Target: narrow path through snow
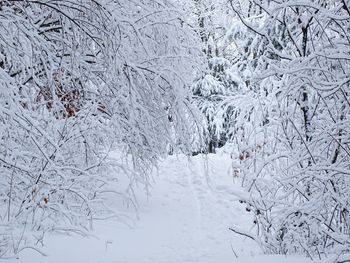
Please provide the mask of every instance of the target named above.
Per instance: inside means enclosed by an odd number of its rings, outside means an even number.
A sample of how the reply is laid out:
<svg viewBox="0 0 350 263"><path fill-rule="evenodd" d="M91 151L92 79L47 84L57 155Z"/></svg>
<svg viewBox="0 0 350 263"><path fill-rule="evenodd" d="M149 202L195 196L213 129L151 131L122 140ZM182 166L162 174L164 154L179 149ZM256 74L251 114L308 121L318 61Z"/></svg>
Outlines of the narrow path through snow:
<svg viewBox="0 0 350 263"><path fill-rule="evenodd" d="M238 202L233 192L239 188L229 173L230 161L229 157L225 155L211 155L207 157L199 156L188 158L184 156L171 156L160 164L159 175L154 178L155 182L150 192L150 196L139 192L140 218L132 227L111 220L96 222L94 234L100 238L85 238L74 236L70 237L53 235L48 238L44 249L50 256L42 257L32 251L26 251L21 254L19 259L6 261L20 263L127 263L209 263L250 262L289 262L308 262L302 258L289 258L273 256L261 256L257 245L243 237L235 235L227 229L233 224L247 229L252 221L251 217Z"/></svg>

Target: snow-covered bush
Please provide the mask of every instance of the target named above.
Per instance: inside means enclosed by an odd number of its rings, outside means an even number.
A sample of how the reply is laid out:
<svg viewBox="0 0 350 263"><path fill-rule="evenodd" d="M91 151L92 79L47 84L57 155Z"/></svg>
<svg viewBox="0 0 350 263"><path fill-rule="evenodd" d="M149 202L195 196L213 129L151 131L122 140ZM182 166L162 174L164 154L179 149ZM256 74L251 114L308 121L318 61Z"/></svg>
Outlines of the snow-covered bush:
<svg viewBox="0 0 350 263"><path fill-rule="evenodd" d="M118 192L118 177L130 175L130 187L137 181L148 184L147 169L166 153L169 146L176 148L180 137L182 150L192 143L197 127L194 114L190 104L187 88L191 82L191 71L199 56L194 33L178 18L181 14L171 1L105 1L85 0L73 1L59 0L47 1L43 0L9 1L0 1L0 200L2 204L0 212L0 256L16 254L26 248L37 249L47 231L68 231L83 233L96 217L102 218L114 212L104 204L103 192ZM133 164L133 172L128 171L124 162L114 161L109 153L116 150ZM120 192L127 199L131 198L126 192ZM188 126L194 127L190 132Z"/></svg>
<svg viewBox="0 0 350 263"><path fill-rule="evenodd" d="M226 102L234 105L236 109L234 137L237 147L234 166L235 174L242 178L242 183L249 193L249 197L241 201L247 202L247 210L255 214L254 230L249 233L244 233L236 227L231 230L246 235L256 240L266 253L303 253L311 257L321 257L333 253L338 255L350 252L350 150L349 146L350 138L350 59L350 9L346 1L325 1L321 0L309 1L247 1L246 5L239 5L237 1L231 0L231 6L240 22L241 27L232 31L243 59L238 63L248 72L240 75L249 85L249 89L243 95L227 98ZM251 34L248 47L245 40L238 37Z"/></svg>

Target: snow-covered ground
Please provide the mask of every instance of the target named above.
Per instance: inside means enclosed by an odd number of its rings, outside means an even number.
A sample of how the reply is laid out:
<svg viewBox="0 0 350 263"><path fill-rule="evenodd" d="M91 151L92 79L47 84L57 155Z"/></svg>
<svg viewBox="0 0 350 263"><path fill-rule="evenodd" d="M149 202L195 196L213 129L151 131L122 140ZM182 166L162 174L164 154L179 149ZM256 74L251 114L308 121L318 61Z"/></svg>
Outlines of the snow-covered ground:
<svg viewBox="0 0 350 263"><path fill-rule="evenodd" d="M129 226L118 221L109 220L95 222L93 234L97 237L84 238L78 236L52 235L47 238L43 250L49 255L45 258L33 251L27 250L21 253L19 259L11 259L6 262L27 263L151 263L193 263L274 262L289 262L306 263L310 260L300 257L269 256L263 255L255 243L248 239L234 234L228 228L233 225L248 230L252 220L251 216L238 201L234 193L240 191L239 182L230 175L230 157L226 154L218 154L205 157L199 156L188 158L184 156L171 156L160 164L158 175L154 175L154 183L149 195L144 194L141 189L138 193L140 207L139 212L139 219ZM130 210L130 217L135 213Z"/></svg>

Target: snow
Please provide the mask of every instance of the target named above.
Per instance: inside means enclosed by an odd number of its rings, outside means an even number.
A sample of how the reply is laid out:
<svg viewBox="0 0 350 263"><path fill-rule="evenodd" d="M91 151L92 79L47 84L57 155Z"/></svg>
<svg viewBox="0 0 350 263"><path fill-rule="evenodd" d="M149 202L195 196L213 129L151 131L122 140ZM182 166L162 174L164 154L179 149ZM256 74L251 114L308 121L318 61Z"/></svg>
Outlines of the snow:
<svg viewBox="0 0 350 263"><path fill-rule="evenodd" d="M18 259L7 260L10 263L67 263L71 262L78 263L191 263L272 262L289 262L304 263L311 262L306 258L291 256L262 255L261 251L253 241L233 233L228 228L233 225L248 230L252 220L250 213L245 211L245 206L239 203L235 192L241 192L238 179L233 178L230 174L230 166L232 162L228 154L212 154L205 157L201 155L189 158L182 155L169 157L160 164L158 172L154 174L154 183L148 195L139 188L138 194L139 204L139 219L128 225L112 219L108 220L95 222L93 234L95 237L70 236L53 234L47 238L43 250L48 256L44 257L29 249L22 252ZM135 212L124 208L132 217Z"/></svg>

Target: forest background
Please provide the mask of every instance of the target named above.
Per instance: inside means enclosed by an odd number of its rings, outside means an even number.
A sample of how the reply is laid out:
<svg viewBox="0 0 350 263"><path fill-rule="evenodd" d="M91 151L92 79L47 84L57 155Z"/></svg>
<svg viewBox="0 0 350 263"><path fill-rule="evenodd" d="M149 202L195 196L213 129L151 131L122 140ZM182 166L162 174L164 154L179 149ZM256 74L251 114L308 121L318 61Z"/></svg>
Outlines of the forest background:
<svg viewBox="0 0 350 263"><path fill-rule="evenodd" d="M163 157L181 153L192 155L212 153L225 145L231 144L232 175L238 177L247 194L240 198L254 215L253 230L247 233L232 227L233 232L245 235L256 241L265 253L317 255L321 258L328 254L345 255L350 253L350 122L350 4L344 0L320 0L302 1L280 0L196 0L182 1L168 0L116 1L102 0L2 0L0 4L0 174L0 256L5 257L17 254L27 248L38 249L46 234L53 231L82 234L90 229L94 220L108 218L119 212L107 203L108 194L122 195L129 204L136 206L134 186L142 184L147 192L150 185L150 172ZM120 178L129 178L128 188L122 192L117 191Z"/></svg>

